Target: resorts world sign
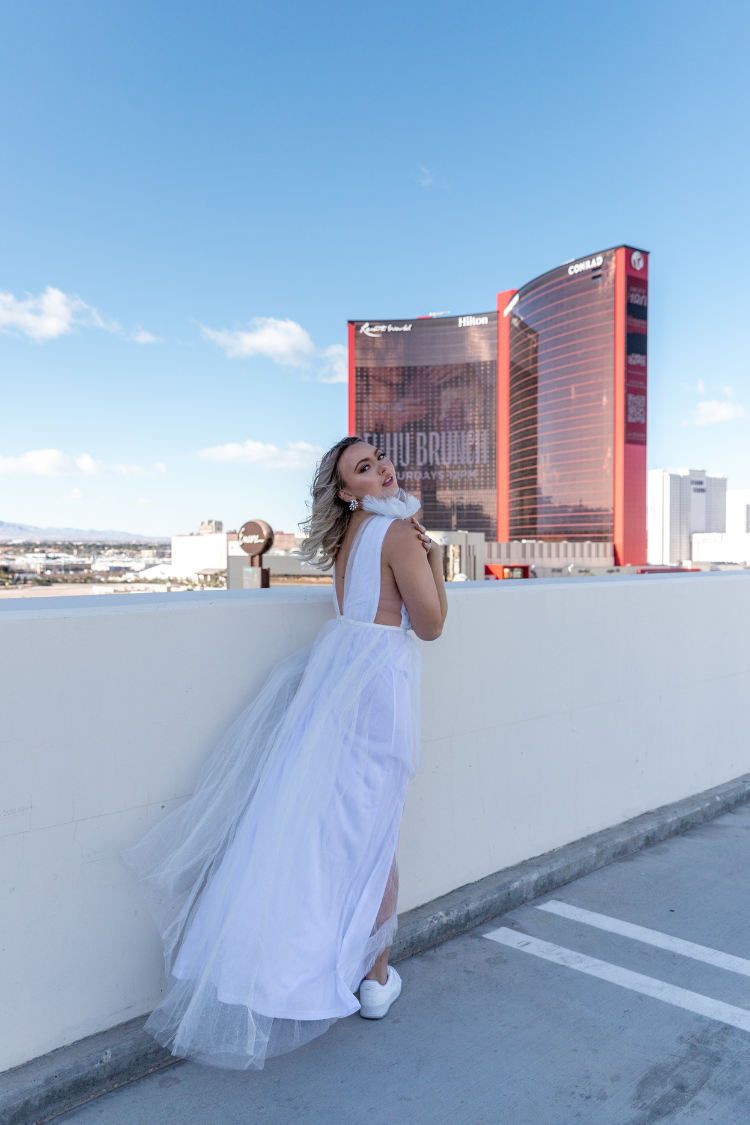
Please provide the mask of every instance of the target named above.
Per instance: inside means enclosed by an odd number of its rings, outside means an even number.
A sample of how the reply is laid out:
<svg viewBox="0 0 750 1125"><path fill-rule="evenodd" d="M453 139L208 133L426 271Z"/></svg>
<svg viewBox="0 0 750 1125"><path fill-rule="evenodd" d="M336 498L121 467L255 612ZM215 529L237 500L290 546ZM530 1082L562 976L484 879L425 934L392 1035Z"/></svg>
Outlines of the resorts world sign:
<svg viewBox="0 0 750 1125"><path fill-rule="evenodd" d="M401 325L385 324L371 324L367 322L360 327L360 333L373 338L379 338L383 333L398 332L410 332L412 328L412 324Z"/></svg>

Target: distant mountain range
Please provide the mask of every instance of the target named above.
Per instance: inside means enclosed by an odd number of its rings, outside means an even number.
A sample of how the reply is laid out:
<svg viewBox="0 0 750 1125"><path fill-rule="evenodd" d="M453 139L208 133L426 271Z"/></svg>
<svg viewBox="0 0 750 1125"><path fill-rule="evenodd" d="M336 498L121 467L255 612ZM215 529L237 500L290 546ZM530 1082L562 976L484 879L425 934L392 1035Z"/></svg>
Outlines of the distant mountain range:
<svg viewBox="0 0 750 1125"><path fill-rule="evenodd" d="M42 528L30 525L0 521L0 541L19 540L97 542L130 543L149 542L169 542L169 536L149 536L112 530L85 530L73 528Z"/></svg>

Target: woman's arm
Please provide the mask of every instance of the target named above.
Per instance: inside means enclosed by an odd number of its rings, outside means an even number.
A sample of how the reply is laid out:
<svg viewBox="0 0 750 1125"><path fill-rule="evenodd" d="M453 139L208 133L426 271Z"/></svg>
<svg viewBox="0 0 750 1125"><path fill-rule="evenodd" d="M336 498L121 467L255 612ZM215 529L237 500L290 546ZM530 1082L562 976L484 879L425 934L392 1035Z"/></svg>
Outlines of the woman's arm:
<svg viewBox="0 0 750 1125"><path fill-rule="evenodd" d="M441 634L447 611L447 603L442 570L442 553L440 547L428 538L416 520L409 521L395 521L388 530L384 546L386 556L385 560L390 567L416 634L422 640L429 641L437 639Z"/></svg>

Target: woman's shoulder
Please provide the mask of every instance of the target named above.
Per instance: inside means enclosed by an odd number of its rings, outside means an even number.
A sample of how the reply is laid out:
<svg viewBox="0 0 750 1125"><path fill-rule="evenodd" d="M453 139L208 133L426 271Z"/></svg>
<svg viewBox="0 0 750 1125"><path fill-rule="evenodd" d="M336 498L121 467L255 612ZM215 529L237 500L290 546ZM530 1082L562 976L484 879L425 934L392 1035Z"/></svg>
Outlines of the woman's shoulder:
<svg viewBox="0 0 750 1125"><path fill-rule="evenodd" d="M395 551L400 555L407 551L418 550L423 550L417 536L415 528L410 519L397 519L392 519L392 521L385 534L384 548Z"/></svg>
<svg viewBox="0 0 750 1125"><path fill-rule="evenodd" d="M395 539L402 537L407 536L414 531L414 526L409 519L403 519L390 517L390 525L386 532L388 536Z"/></svg>

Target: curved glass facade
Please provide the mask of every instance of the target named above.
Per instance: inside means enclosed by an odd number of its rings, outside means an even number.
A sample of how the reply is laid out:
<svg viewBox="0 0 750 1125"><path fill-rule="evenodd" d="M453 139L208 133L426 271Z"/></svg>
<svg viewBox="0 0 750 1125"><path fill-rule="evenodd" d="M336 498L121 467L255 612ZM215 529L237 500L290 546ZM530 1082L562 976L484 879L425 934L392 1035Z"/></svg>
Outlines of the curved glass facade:
<svg viewBox="0 0 750 1125"><path fill-rule="evenodd" d="M614 358L615 252L610 251L596 257L594 268L571 275L564 266L520 289L517 302L510 313L509 440L509 539L612 540L614 529Z"/></svg>
<svg viewBox="0 0 750 1125"><path fill-rule="evenodd" d="M646 562L646 468L648 254L632 247L620 246L565 265L545 274L520 289L499 294L498 538L613 542L618 565Z"/></svg>

